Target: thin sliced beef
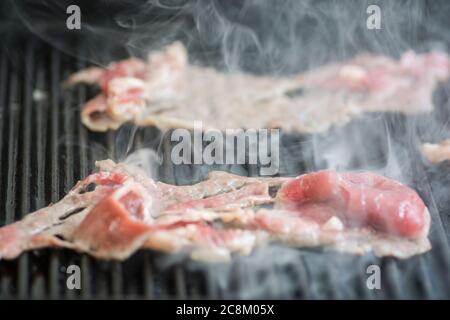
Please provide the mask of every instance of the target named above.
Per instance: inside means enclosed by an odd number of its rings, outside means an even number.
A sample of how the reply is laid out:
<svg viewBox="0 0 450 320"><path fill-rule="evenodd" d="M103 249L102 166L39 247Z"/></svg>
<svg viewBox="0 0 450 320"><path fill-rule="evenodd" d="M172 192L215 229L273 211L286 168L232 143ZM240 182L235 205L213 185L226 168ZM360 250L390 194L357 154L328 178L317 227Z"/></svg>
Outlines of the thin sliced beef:
<svg viewBox="0 0 450 320"><path fill-rule="evenodd" d="M72 243L64 241L64 239L70 239L73 232L89 213L102 199L127 180L127 176L119 172L101 172L91 175L79 182L61 201L57 202L28 215L23 219L0 229L0 258L11 259L17 257L22 251L49 246L73 247ZM96 187L94 191L87 190L92 186Z"/></svg>
<svg viewBox="0 0 450 320"><path fill-rule="evenodd" d="M11 259L26 250L47 247L62 247L74 249L104 259L125 259L140 248L145 248L169 252L188 252L193 259L213 261L229 260L232 254L249 254L255 246L275 241L301 247L321 246L344 252L362 254L372 250L378 255L388 255L403 258L429 250L430 246L427 237L430 222L428 212L422 201L414 191L399 183L371 173L340 173L325 171L303 175L297 178L248 178L221 172L211 173L206 180L190 186L173 186L153 181L137 168L104 160L96 163L102 171L91 175L79 183L59 202L30 214L22 220L0 228L0 258ZM258 209L255 205L275 203L276 209ZM269 196L269 186L279 191L275 198Z"/></svg>
<svg viewBox="0 0 450 320"><path fill-rule="evenodd" d="M219 217L212 210L218 208L225 209L246 207L275 201L268 194L269 185L280 185L285 179L275 179L269 184L267 178L247 178L225 173L212 173L208 179L193 186L177 187L155 182L137 168L114 163L110 159L96 163L103 170L80 181L61 201L28 215L22 220L0 229L0 258L11 259L17 257L22 251L50 246L71 248L100 258L111 259L124 259L141 247L145 247L171 251L186 248L200 248L205 252L209 250L214 253L219 250L222 257L226 256L225 252L251 252L247 242L242 242L242 247L228 234L235 234L237 238L249 239L255 237L245 230L219 230L208 225ZM206 242L200 243L197 233L192 230L209 230L205 235ZM200 215L190 211L203 208L211 209ZM208 239L223 239L208 243ZM171 233L178 236L166 239ZM215 182L210 180L219 177ZM206 238L207 233L211 238Z"/></svg>
<svg viewBox="0 0 450 320"><path fill-rule="evenodd" d="M82 121L90 130L103 131L117 128L125 122L131 122L143 126L155 125L162 128L193 127L193 121L202 121L204 129L267 128L282 128L287 131L314 132L326 130L333 124L340 125L365 112L382 111L398 111L406 114L432 111L432 92L438 83L447 80L450 74L450 60L446 53L434 52L418 54L411 51L405 53L397 60L389 57L371 54L361 54L347 61L331 64L303 73L287 77L257 76L238 72L232 73L220 72L211 68L196 66L188 63L186 50L181 43L176 42L158 51L151 52L145 62L134 58L114 63L106 68L90 68L77 72L66 81L70 85L82 82L91 84L96 83L102 90L98 96L87 103L82 113Z"/></svg>
<svg viewBox="0 0 450 320"><path fill-rule="evenodd" d="M415 191L400 183L369 172L353 173L340 173L326 170L300 176L285 184L277 194L277 206L288 210L297 211L301 214L310 217L317 217L316 208L310 206L319 204L331 209L324 214L327 219L336 216L350 224L357 226L366 225L387 233L410 238L422 237L428 233L430 220L428 212L424 203ZM323 212L323 208L318 210Z"/></svg>

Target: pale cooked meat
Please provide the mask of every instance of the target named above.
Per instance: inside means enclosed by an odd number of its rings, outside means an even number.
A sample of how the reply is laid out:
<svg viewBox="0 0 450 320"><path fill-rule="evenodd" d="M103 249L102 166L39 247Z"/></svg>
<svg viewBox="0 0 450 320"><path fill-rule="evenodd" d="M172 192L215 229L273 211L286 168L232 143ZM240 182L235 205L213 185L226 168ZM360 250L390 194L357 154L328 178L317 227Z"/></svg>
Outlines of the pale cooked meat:
<svg viewBox="0 0 450 320"><path fill-rule="evenodd" d="M203 199L224 193L231 192L247 185L266 184L270 187L279 187L291 178L276 177L272 178L262 177L245 177L228 173L221 171L214 171L209 173L205 181L197 184L184 186L175 186L166 184L159 182L157 184L163 195L164 203L168 206L175 203L178 204L189 201Z"/></svg>
<svg viewBox="0 0 450 320"><path fill-rule="evenodd" d="M262 209L256 212L248 210L244 213L231 213L225 214L221 217L228 223L252 230L265 231L270 240L278 242L295 247L322 247L326 250L330 250L350 254L362 255L371 252L380 257L391 256L404 259L431 250L431 244L426 236L415 238L400 237L395 235L379 232L368 226L351 227L347 226L336 216L332 216L327 220L323 221L308 217L303 217L295 214L291 211Z"/></svg>
<svg viewBox="0 0 450 320"><path fill-rule="evenodd" d="M49 246L74 247L71 243L62 240L70 237L73 232L84 219L89 212L111 191L114 184L120 184L122 181L122 176L101 172L89 176L85 179L77 183L75 187L60 201L56 203L28 215L23 219L0 229L0 258L12 259L19 255L22 251ZM88 192L87 187L94 183L96 184L95 192Z"/></svg>
<svg viewBox="0 0 450 320"><path fill-rule="evenodd" d="M90 68L72 75L66 83L73 84L80 82L97 83L102 89L102 93L87 103L82 113L82 122L92 130L101 131L116 129L124 123L130 121L142 126L153 125L163 128L192 128L194 121L201 121L204 129L269 128L282 128L288 131L313 132L327 130L332 124L341 125L364 112L383 111L397 111L405 113L427 112L432 110L432 93L438 82L447 80L450 72L450 60L446 54L437 52L418 54L408 50L399 60L372 54L361 54L348 61L327 65L311 71L289 77L278 77L258 76L241 73L224 73L211 68L196 66L188 63L186 49L177 42L150 54L147 62L131 59L113 64L106 69Z"/></svg>
<svg viewBox="0 0 450 320"><path fill-rule="evenodd" d="M183 185L179 186L167 184L162 182L156 182L157 188L160 193L161 201L166 208L174 204L180 204L186 202L208 198L217 195L233 192L249 185L266 185L269 187L279 188L284 183L292 179L288 177L249 177L233 174L223 171L211 171L202 182L191 185ZM125 172L130 175L141 183L148 184L151 179L148 179L146 174L143 174L141 170L133 166L119 163L118 165L109 159L107 160L97 161L96 164L100 171L110 172L115 171Z"/></svg>
<svg viewBox="0 0 450 320"><path fill-rule="evenodd" d="M176 246L172 240L172 247L187 248L195 247L202 248L204 253L208 249L215 250L219 247L223 258L226 251L251 252L246 241L241 248L231 235L248 240L253 237L250 233L242 230L217 230L207 225L217 217L213 211L206 211L202 216L185 213L191 209L238 208L273 202L273 198L269 197L267 179L241 177L225 173L214 173L206 180L195 185L187 187L177 187L155 182L136 168L106 160L97 163L102 171L91 175L81 181L62 199L58 202L28 215L22 220L0 228L0 258L9 259L16 258L22 251L50 246L70 248L88 253L96 257L108 259L124 259L141 247L163 248L169 246L157 242L169 233L186 235ZM275 179L271 183L280 185L286 179ZM205 242L198 240L200 234L204 235ZM217 181L209 181L217 175ZM177 205L177 216L173 213ZM200 232L196 236L192 229ZM170 212L165 213L166 207Z"/></svg>
<svg viewBox="0 0 450 320"><path fill-rule="evenodd" d="M301 75L305 87L314 89L319 88L344 93L350 109L361 111L397 111L408 114L433 110L432 93L437 84L448 79L450 75L450 60L447 54L434 51L422 54L417 54L412 51L407 51L397 60L384 56L369 54L361 54L350 60L342 63L328 65Z"/></svg>
<svg viewBox="0 0 450 320"><path fill-rule="evenodd" d="M206 224L197 224L191 223L185 226L163 231L157 231L150 234L142 248L152 249L170 253L181 252L187 248L190 249L190 257L195 260L214 262L220 262L229 261L233 253L243 255L247 255L251 253L255 247L267 242L268 234L257 230L250 230L235 228L216 229Z"/></svg>
<svg viewBox="0 0 450 320"><path fill-rule="evenodd" d="M438 163L443 161L450 160L450 139L447 139L442 141L438 143L426 143L422 144L421 149L421 151L425 158L432 163Z"/></svg>

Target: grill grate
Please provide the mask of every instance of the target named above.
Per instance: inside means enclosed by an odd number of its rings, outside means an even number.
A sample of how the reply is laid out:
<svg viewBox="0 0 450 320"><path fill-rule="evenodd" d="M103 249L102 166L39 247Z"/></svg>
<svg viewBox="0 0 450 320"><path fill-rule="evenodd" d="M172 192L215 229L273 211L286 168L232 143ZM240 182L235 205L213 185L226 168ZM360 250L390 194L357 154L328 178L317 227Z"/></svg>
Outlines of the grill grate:
<svg viewBox="0 0 450 320"><path fill-rule="evenodd" d="M157 253L141 251L123 263L98 261L87 256L67 251L45 250L23 254L17 261L0 261L0 298L42 299L147 298L358 298L366 299L393 298L450 298L449 275L450 260L448 242L444 227L448 226L447 216L439 217L427 179L431 173L423 171L419 165L413 165L415 185L429 206L433 217L432 243L433 251L406 261L385 258L345 256L333 253L274 247L259 250L251 257L237 257L229 265L207 266L175 257L168 257ZM76 60L34 39L26 42L26 46L17 45L1 50L0 63L0 180L0 225L10 223L26 214L61 198L78 180L94 170L93 161L109 157L120 158L123 148L115 145L117 134L134 131L128 127L118 133L98 134L87 131L79 122L79 106L93 94L87 87L79 87L73 90L61 91L60 82L70 73L83 67L85 63ZM294 174L317 168L309 151L312 141L309 136L284 137L281 153L282 174ZM196 166L173 166L165 160L160 169L160 177L167 182L181 184L197 180L211 168ZM139 128L135 134L133 149L144 145L157 148L162 136L155 128ZM366 267L370 264L379 264L382 271L382 290L368 290L366 286ZM65 268L72 264L80 265L82 272L82 290L67 290ZM256 166L230 166L225 168L240 173L255 175ZM169 139L164 139L159 147L166 158L169 154L170 144ZM36 100L37 90L46 94L46 98Z"/></svg>

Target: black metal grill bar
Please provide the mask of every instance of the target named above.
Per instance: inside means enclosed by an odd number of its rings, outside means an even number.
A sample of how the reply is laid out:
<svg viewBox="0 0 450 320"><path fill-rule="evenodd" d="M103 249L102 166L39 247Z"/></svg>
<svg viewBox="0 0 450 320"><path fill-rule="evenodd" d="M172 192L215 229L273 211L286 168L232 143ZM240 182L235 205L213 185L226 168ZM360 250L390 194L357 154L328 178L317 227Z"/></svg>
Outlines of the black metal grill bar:
<svg viewBox="0 0 450 320"><path fill-rule="evenodd" d="M33 108L32 117L34 117L35 121L32 140L32 150L33 157L32 164L32 168L33 175L29 178L34 181L32 194L37 195L32 200L32 210L44 207L46 204L45 189L46 184L45 169L45 154L47 131L46 133L47 121L47 104L44 100L39 100L34 103ZM31 274L30 289L31 298L36 299L40 299L46 296L47 291L46 286L46 276L41 273L33 271L27 271ZM36 89L43 93L48 92L47 79L46 81L48 69L44 67L45 62L41 57L38 61L34 61L36 68ZM35 52L32 53L34 56Z"/></svg>
<svg viewBox="0 0 450 320"><path fill-rule="evenodd" d="M0 184L1 182L0 191L0 208L5 214L0 214L0 222L2 225L7 222L5 222L6 216L5 208L3 204L6 202L5 196L6 192L5 188L7 181L4 172L5 153L3 152L4 148L4 142L7 138L4 133L5 119L7 115L6 111L7 107L7 70L8 66L7 61L6 54L3 50L0 54L0 69L0 109L0 153L1 151L0 160ZM0 291L6 293L10 291L8 289L9 285L9 277L0 277ZM0 269L4 272L3 269Z"/></svg>
<svg viewBox="0 0 450 320"><path fill-rule="evenodd" d="M5 105L3 105L2 118L6 120L4 124L4 131L3 142L7 143L3 146L5 151L2 155L2 160L3 164L2 169L2 176L6 178L2 186L2 190L4 205L4 219L3 221L5 224L10 223L15 220L16 204L15 198L16 190L15 185L11 183L16 177L17 149L18 116L17 118L18 108L14 107L17 100L18 90L18 79L16 73L12 73L6 81L9 85L9 95L5 95ZM16 282L17 278L13 273L12 277L2 277L3 286L8 292L7 296L19 296L17 283ZM18 268L18 263L15 261L13 268ZM10 269L5 272L11 271Z"/></svg>
<svg viewBox="0 0 450 320"><path fill-rule="evenodd" d="M119 299L122 297L123 287L122 266L120 263L116 262L113 264L112 283L113 292L113 296L115 299Z"/></svg>
<svg viewBox="0 0 450 320"><path fill-rule="evenodd" d="M186 287L185 288L186 282L184 276L184 272L180 266L178 266L175 270L175 278L177 297L180 299L185 299L187 298Z"/></svg>
<svg viewBox="0 0 450 320"><path fill-rule="evenodd" d="M150 261L150 257L148 253L145 253L144 256L143 281L144 285L144 297L147 299L152 299L154 296L154 281L152 273L152 267Z"/></svg>
<svg viewBox="0 0 450 320"><path fill-rule="evenodd" d="M92 295L91 292L92 291L91 284L91 266L88 257L84 256L82 256L81 263L81 268L83 276L82 277L82 288L83 288L81 293L83 299L90 299Z"/></svg>
<svg viewBox="0 0 450 320"><path fill-rule="evenodd" d="M7 173L6 189L5 212L6 217L5 220L5 224L10 223L15 220L16 205L15 204L16 187L15 180L16 176L17 154L17 150L18 142L17 144L19 126L18 123L18 115L17 117L18 110L16 102L17 101L18 83L17 73L12 73L10 79L10 89L8 117L8 130L7 159L6 163Z"/></svg>
<svg viewBox="0 0 450 320"><path fill-rule="evenodd" d="M7 150L8 146L7 144L9 137L8 138L7 118L10 114L6 111L9 109L9 94L8 90L9 86L7 85L9 80L8 73L7 74L9 65L7 62L6 52L2 52L2 68L1 72L2 82L0 85L3 95L1 98L1 106L2 106L0 122L1 129L2 129L0 133L1 137L0 146L2 146L2 150ZM0 164L0 169L2 169L0 178L2 182L1 191L0 196L2 201L0 204L4 212L6 209L6 197L7 169L6 164L7 160L7 153L2 151ZM6 213L0 216L0 221L5 224L6 220Z"/></svg>
<svg viewBox="0 0 450 320"><path fill-rule="evenodd" d="M430 267L426 267L423 259L419 259L419 268L418 273L421 280L419 283L422 287L421 292L423 292L423 298L429 297L433 299L439 297L441 293L437 291L439 289L435 286L433 286L434 288L433 290L432 285L432 280L429 275L430 271Z"/></svg>
<svg viewBox="0 0 450 320"><path fill-rule="evenodd" d="M62 102L63 108L62 121L64 129L61 139L63 148L62 149L65 161L63 162L64 173L63 171L64 178L63 193L65 194L72 188L75 183L74 175L76 170L75 159L74 155L76 142L75 128L76 124L76 118L75 109L71 107L74 104L72 91L65 90L61 92L62 96ZM79 259L72 256L68 256L63 262L67 266L75 264L80 265ZM74 299L76 296L76 290L65 290L64 297L67 299ZM62 70L62 78L64 79L68 77L72 69L68 67L64 67Z"/></svg>
<svg viewBox="0 0 450 320"><path fill-rule="evenodd" d="M394 260L389 259L386 264L382 267L384 272L383 273L386 277L385 283L389 284L387 290L388 298L397 299L402 297L406 294L403 291L403 287L401 282L400 284L401 277L400 272L397 265L396 265Z"/></svg>
<svg viewBox="0 0 450 320"><path fill-rule="evenodd" d="M49 150L47 154L49 161L48 163L49 167L46 171L51 175L46 179L51 183L50 194L50 201L55 202L59 200L61 195L61 182L60 165L62 162L60 156L58 141L61 136L60 123L60 114L61 110L60 99L60 87L61 83L60 72L60 53L56 49L52 49L51 54L50 68L51 70L51 80L50 106L51 108L49 113L50 117L50 132L48 136L50 140ZM59 285L58 281L59 267L59 258L57 252L52 251L50 254L49 277L49 299L57 299L59 296Z"/></svg>
<svg viewBox="0 0 450 320"><path fill-rule="evenodd" d="M20 188L19 197L20 206L18 207L19 219L23 218L25 214L30 211L30 169L30 158L33 154L30 152L31 132L31 123L32 111L31 107L32 89L34 78L33 70L34 66L33 55L33 49L29 43L25 50L25 59L23 89L23 98L17 102L22 104L20 110L19 141L20 150L19 151L18 163L21 167L19 181ZM23 299L28 297L29 272L28 268L29 262L29 255L25 254L19 258L18 274L19 272L18 283L19 297Z"/></svg>
<svg viewBox="0 0 450 320"><path fill-rule="evenodd" d="M6 114L7 102L7 77L8 67L6 55L3 51L1 54L0 67L0 114L0 152L4 147L4 142L6 139L4 133L5 120L7 113ZM5 191L2 187L6 186L5 175L1 174L0 178L1 186L0 199L1 203L5 203ZM0 173L3 173L4 159L3 154L0 158ZM0 215L0 223L4 223L3 219L6 218L4 215Z"/></svg>
<svg viewBox="0 0 450 320"><path fill-rule="evenodd" d="M218 296L218 292L217 286L216 286L214 281L213 280L213 276L215 271L214 267L209 266L207 269L207 275L206 273L207 281L207 290L206 292L208 297L209 297L212 299L216 299Z"/></svg>

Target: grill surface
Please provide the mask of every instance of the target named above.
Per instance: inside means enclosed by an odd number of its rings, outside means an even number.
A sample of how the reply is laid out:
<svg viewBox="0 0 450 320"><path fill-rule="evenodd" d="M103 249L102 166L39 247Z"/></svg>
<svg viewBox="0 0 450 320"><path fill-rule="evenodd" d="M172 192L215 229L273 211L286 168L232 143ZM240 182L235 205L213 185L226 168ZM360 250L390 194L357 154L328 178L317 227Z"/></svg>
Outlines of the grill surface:
<svg viewBox="0 0 450 320"><path fill-rule="evenodd" d="M351 133L363 124L370 130L387 129L392 132L392 147L413 161L401 168L413 177L410 182L419 192L429 207L433 218L431 236L433 247L432 252L404 261L389 258L379 259L370 255L358 257L325 252L291 249L274 246L259 250L250 257L236 257L230 264L213 266L188 261L183 257L170 257L157 253L141 251L123 263L98 261L87 256L64 250L44 250L23 254L17 261L0 261L0 298L50 298L54 299L129 298L363 298L450 298L450 260L448 238L448 204L440 202L440 217L433 196L433 189L449 187L450 168L444 164L436 169L424 169L418 155L406 144L407 123L418 120L390 114L374 116L356 121L337 132ZM120 161L129 151L144 146L158 149L166 159L160 169L160 178L166 182L181 184L196 182L212 168L203 166L174 166L167 159L171 145L157 129L125 127L116 133L98 134L87 131L79 121L79 107L94 94L84 86L62 92L60 82L70 73L83 67L82 63L35 39L29 39L25 45L14 43L1 51L0 62L0 225L11 223L28 213L58 200L81 178L94 170L93 161L110 157ZM325 164L318 163L313 154L313 146L317 143L325 143L327 138L304 136L284 136L281 147L281 175L291 175L319 168ZM68 290L66 284L66 268L72 264L80 265L82 273L82 290ZM366 286L366 267L375 263L381 267L382 290L368 290ZM386 166L385 145L380 142L380 149L366 162ZM257 173L257 166L214 167L252 176ZM118 143L129 138L133 141L130 145ZM47 96L37 100L37 90ZM362 167L357 161L350 166L357 168Z"/></svg>

